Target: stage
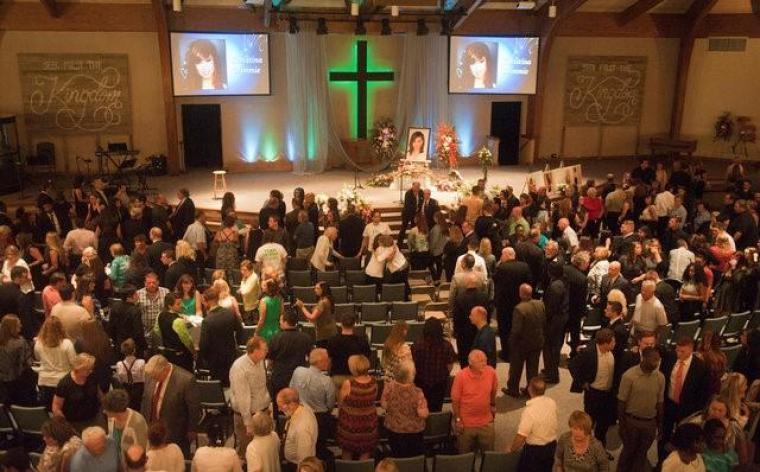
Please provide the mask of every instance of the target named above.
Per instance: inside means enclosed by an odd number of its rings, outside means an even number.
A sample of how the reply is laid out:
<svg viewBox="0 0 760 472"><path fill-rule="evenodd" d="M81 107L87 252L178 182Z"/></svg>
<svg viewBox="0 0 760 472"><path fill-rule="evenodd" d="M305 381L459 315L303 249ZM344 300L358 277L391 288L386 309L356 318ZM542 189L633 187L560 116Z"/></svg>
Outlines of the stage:
<svg viewBox="0 0 760 472"><path fill-rule="evenodd" d="M307 192L335 197L345 187L354 188L354 173L343 169L333 169L320 174L299 176L289 172L243 173L228 173L226 177L228 190L235 194L238 210L255 213L261 208L271 189L277 189L283 192L287 206L289 206L293 188L302 187ZM221 207L221 200L213 200L213 177L210 170L194 169L178 177L159 177L150 179L149 184L165 195L171 204L177 203L176 190L180 187L190 188L192 198L197 208L217 210ZM488 168L488 187L495 186L503 187L512 186L517 195L522 190L528 173L543 168L538 166L503 166ZM401 195L395 184L390 187L369 187L366 182L373 175L359 172L357 181L365 187L358 192L374 207L384 208L400 206ZM450 205L456 202L458 193L454 191L440 191L431 187L433 198L437 199L441 205ZM465 167L459 169L464 182L475 184L482 175L481 167ZM593 165L593 169L584 167L584 178L604 178L611 161L602 166ZM404 189L411 187L411 179L404 178ZM435 175L446 176L445 170L437 170ZM617 171L622 170L618 160Z"/></svg>

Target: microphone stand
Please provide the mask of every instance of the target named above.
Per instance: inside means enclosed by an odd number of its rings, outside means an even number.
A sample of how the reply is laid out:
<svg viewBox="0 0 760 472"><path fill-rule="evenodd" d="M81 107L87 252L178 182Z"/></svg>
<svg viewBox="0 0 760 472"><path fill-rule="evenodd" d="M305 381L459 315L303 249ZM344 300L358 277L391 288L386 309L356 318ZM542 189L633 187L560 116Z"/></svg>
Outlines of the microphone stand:
<svg viewBox="0 0 760 472"><path fill-rule="evenodd" d="M358 180L358 169L354 164L354 185L353 190L360 189L364 189L364 188Z"/></svg>

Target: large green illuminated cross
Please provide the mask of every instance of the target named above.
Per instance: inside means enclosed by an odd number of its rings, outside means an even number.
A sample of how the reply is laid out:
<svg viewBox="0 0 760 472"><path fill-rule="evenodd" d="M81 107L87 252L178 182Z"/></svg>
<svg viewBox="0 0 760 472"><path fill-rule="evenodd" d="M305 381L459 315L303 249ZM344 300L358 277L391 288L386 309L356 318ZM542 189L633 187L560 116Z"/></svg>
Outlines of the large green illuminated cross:
<svg viewBox="0 0 760 472"><path fill-rule="evenodd" d="M355 71L331 71L329 75L330 81L352 82L356 82L357 86L357 138L362 139L367 139L367 91L369 82L378 81L394 81L394 72L390 71L377 71L369 72L367 69L367 41L363 40L357 41L356 60L357 66Z"/></svg>

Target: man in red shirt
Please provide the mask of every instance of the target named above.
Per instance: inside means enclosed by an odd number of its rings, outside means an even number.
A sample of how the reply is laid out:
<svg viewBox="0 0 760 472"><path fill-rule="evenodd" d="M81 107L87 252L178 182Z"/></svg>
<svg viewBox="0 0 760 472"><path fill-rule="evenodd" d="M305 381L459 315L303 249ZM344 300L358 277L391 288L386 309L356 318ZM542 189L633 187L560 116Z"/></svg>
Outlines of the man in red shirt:
<svg viewBox="0 0 760 472"><path fill-rule="evenodd" d="M458 445L459 453L466 453L478 449L485 451L494 449L494 422L495 404L498 382L495 370L487 364L487 359L485 353L477 349L470 352L468 358L469 366L463 369L456 375L452 387L452 407L455 417L458 436Z"/></svg>

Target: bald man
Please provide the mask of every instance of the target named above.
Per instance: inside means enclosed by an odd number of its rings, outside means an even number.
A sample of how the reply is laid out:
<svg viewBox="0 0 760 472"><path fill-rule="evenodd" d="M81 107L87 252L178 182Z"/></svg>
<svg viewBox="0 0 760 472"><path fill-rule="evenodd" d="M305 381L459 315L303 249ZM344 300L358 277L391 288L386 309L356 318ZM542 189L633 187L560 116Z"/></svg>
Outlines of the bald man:
<svg viewBox="0 0 760 472"><path fill-rule="evenodd" d="M298 392L292 388L284 388L277 393L276 400L279 410L288 416L287 429L283 446L283 454L286 461L290 464L296 465L303 459L316 455L316 444L318 436L318 424L312 409L300 401Z"/></svg>
<svg viewBox="0 0 760 472"><path fill-rule="evenodd" d="M472 350L479 350L485 352L487 359L487 364L496 369L496 335L492 327L488 325L487 314L487 310L481 306L476 306L471 309L469 319L472 324L477 330L472 345Z"/></svg>
<svg viewBox="0 0 760 472"><path fill-rule="evenodd" d="M505 362L509 360L509 337L512 321L512 314L516 305L520 302L519 293L520 284L529 283L531 279L531 272L528 264L517 260L515 251L511 246L502 250L500 261L493 274L494 286L494 304L497 312L498 332L501 344L500 358Z"/></svg>
<svg viewBox="0 0 760 472"><path fill-rule="evenodd" d="M519 289L520 302L514 309L512 320L512 327L509 338L510 352L510 364L508 381L504 393L513 397L519 397L521 392L519 386L524 366L527 372L526 380L530 380L538 375L538 362L544 343L544 331L546 323L545 307L543 302L532 298L533 288L528 284L522 284Z"/></svg>
<svg viewBox="0 0 760 472"><path fill-rule="evenodd" d="M458 449L460 453L466 453L478 449L485 451L494 450L494 427L495 399L498 387L498 382L495 370L487 364L486 354L479 350L472 350L468 357L469 366L459 371L455 377L451 390L452 406L457 433Z"/></svg>

